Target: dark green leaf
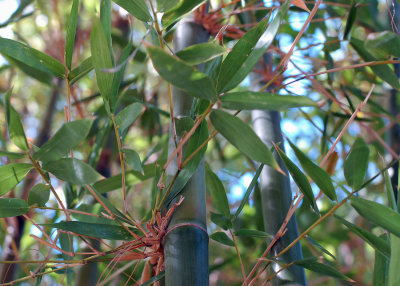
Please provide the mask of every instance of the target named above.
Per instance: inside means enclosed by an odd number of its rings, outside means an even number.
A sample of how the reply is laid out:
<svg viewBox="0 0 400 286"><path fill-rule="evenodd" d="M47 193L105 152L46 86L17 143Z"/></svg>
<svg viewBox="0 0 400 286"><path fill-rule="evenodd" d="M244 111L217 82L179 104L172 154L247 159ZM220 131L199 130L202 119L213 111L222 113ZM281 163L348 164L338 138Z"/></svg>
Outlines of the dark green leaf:
<svg viewBox="0 0 400 286"><path fill-rule="evenodd" d="M335 190L331 179L328 173L317 165L312 162L308 157L289 140L288 141L294 151L296 156L300 162L302 167L306 173L310 176L320 189L332 200L337 200Z"/></svg>
<svg viewBox="0 0 400 286"><path fill-rule="evenodd" d="M372 70L376 75L396 89L400 89L400 85L399 80L393 70L387 65L375 65L370 67ZM378 60L374 57L364 48L363 41L357 39L353 37L352 37L350 42L352 46L357 52L364 61L368 62L373 61Z"/></svg>
<svg viewBox="0 0 400 286"><path fill-rule="evenodd" d="M359 214L365 218L366 220L384 228L395 235L400 237L400 214L385 206L378 203L353 196L351 199L351 204Z"/></svg>
<svg viewBox="0 0 400 286"><path fill-rule="evenodd" d="M335 256L325 248L309 236L307 234L306 239L307 241L318 248L319 249L324 253L328 255L334 259L335 260L336 260Z"/></svg>
<svg viewBox="0 0 400 286"><path fill-rule="evenodd" d="M265 232L257 230L245 229L240 229L234 232L235 236L244 236L257 237L261 237L266 238L271 237L273 236Z"/></svg>
<svg viewBox="0 0 400 286"><path fill-rule="evenodd" d="M15 163L11 164L0 166L0 196L4 195L5 194L10 190L16 186L25 176L33 167L31 164L19 163Z"/></svg>
<svg viewBox="0 0 400 286"><path fill-rule="evenodd" d="M129 0L114 0L112 1L123 8L128 12L138 19L145 22L149 22L153 20L144 1L142 0L137 0L133 1Z"/></svg>
<svg viewBox="0 0 400 286"><path fill-rule="evenodd" d="M49 185L41 184L36 184L29 192L28 199L28 203L30 206L35 204L40 207L44 207L47 202L48 202L50 194L50 187Z"/></svg>
<svg viewBox="0 0 400 286"><path fill-rule="evenodd" d="M273 41L282 21L286 14L289 6L289 1L280 8L280 10L270 24L266 30L268 19L263 20L254 28L246 33L235 45L232 50L227 56L223 62L218 76L217 85L217 89L218 93L224 92L230 90L239 84L251 71L259 60L265 53Z"/></svg>
<svg viewBox="0 0 400 286"><path fill-rule="evenodd" d="M209 100L213 102L217 101L215 89L210 78L190 65L175 57L170 55L158 47L149 47L148 50L149 54L155 68L163 78L175 86L183 90L192 96Z"/></svg>
<svg viewBox="0 0 400 286"><path fill-rule="evenodd" d="M45 162L60 159L68 153L87 137L93 122L93 120L89 119L84 119L65 123L63 125L50 140L45 143L38 151L34 153L33 158L40 161Z"/></svg>
<svg viewBox="0 0 400 286"><path fill-rule="evenodd" d="M201 43L194 45L190 46L176 53L176 57L177 56L184 61L192 65L197 65L215 58L223 54L227 51L226 48L214 43Z"/></svg>
<svg viewBox="0 0 400 286"><path fill-rule="evenodd" d="M111 52L112 54L111 47L111 0L100 0L100 20L107 43L110 50L110 54L112 57Z"/></svg>
<svg viewBox="0 0 400 286"><path fill-rule="evenodd" d="M29 210L28 205L25 201L21 199L11 198L0 198L0 218L9 217L20 216L18 215L26 214Z"/></svg>
<svg viewBox="0 0 400 286"><path fill-rule="evenodd" d="M68 182L72 184L76 184L81 185L90 184L100 179L101 177L91 166L87 164L80 160L73 158L65 158L54 161L47 162L43 164L43 169L51 173L59 179Z"/></svg>
<svg viewBox="0 0 400 286"><path fill-rule="evenodd" d="M276 169L280 169L271 152L267 147L247 124L244 123L241 119L223 111L217 110L213 110L211 113L210 118L213 125L227 140L244 154L254 161L257 161L270 166Z"/></svg>
<svg viewBox="0 0 400 286"><path fill-rule="evenodd" d="M158 274L159 275L154 276L139 286L148 286L153 285L153 283L162 279L165 275L165 271L163 271Z"/></svg>
<svg viewBox="0 0 400 286"><path fill-rule="evenodd" d="M88 215L81 213L71 213L72 217L79 221L84 222L90 223L105 224L117 224L117 222L108 218L102 216L102 212L103 213L107 214L106 210L99 204L101 203L96 203L94 204L82 204L75 210L82 212L94 214L100 216L98 217Z"/></svg>
<svg viewBox="0 0 400 286"><path fill-rule="evenodd" d="M373 276L372 285L375 286L387 286L388 284L388 275L389 263L390 259L383 255L378 251L375 251L375 259ZM387 234L382 234L384 235L379 236L386 241L387 241Z"/></svg>
<svg viewBox="0 0 400 286"><path fill-rule="evenodd" d="M9 136L13 143L22 150L27 151L29 150L29 148L23 127L21 121L20 116L10 103L10 98L12 90L13 89L9 89L5 95L4 100L5 111L6 115L6 119L8 130Z"/></svg>
<svg viewBox="0 0 400 286"><path fill-rule="evenodd" d="M61 78L64 78L65 74L65 69L64 65L54 58L50 56L19 42L12 40L0 37L0 53L15 59L37 70L44 72L49 73Z"/></svg>
<svg viewBox="0 0 400 286"><path fill-rule="evenodd" d="M189 12L202 3L206 1L204 0L182 0L177 6L170 10L164 13L163 17L162 18L162 25L166 28L177 20L183 15Z"/></svg>
<svg viewBox="0 0 400 286"><path fill-rule="evenodd" d="M400 266L400 237L394 235L390 235L391 254L390 258L388 278L388 284L391 285L400 285L400 270L399 272Z"/></svg>
<svg viewBox="0 0 400 286"><path fill-rule="evenodd" d="M390 245L383 239L377 236L372 233L365 230L347 221L341 217L336 215L334 216L338 219L347 227L354 233L364 240L366 242L372 247L383 255L384 255L388 258L390 258Z"/></svg>
<svg viewBox="0 0 400 286"><path fill-rule="evenodd" d="M72 5L70 14L67 21L67 31L65 47L65 62L68 69L71 70L71 66L74 47L76 31L78 14L79 4L79 0L73 0L73 4Z"/></svg>
<svg viewBox="0 0 400 286"><path fill-rule="evenodd" d="M99 224L83 222L75 221L64 221L59 223L49 224L45 224L45 226L72 232L79 234L97 238L115 240L132 240L133 238L131 234L121 226L106 224Z"/></svg>
<svg viewBox="0 0 400 286"><path fill-rule="evenodd" d="M276 144L275 147L282 160L293 178L296 184L307 199L310 203L312 208L319 214L319 212L312 190L311 186L307 178L302 172L286 155Z"/></svg>
<svg viewBox="0 0 400 286"><path fill-rule="evenodd" d="M71 86L73 84L80 79L88 73L93 69L93 64L92 57L90 57L82 61L80 65L74 69L68 74L68 79Z"/></svg>
<svg viewBox="0 0 400 286"><path fill-rule="evenodd" d="M309 258L297 261L294 262L294 264L298 265L307 269L314 272L328 276L343 279L351 282L355 282L343 274L338 270L337 269L327 265L318 262L316 257L312 257L314 258Z"/></svg>
<svg viewBox="0 0 400 286"><path fill-rule="evenodd" d="M358 137L355 141L344 163L344 174L347 182L354 190L358 190L362 186L366 173L368 167L369 153L369 149L367 145L361 137Z"/></svg>
<svg viewBox="0 0 400 286"><path fill-rule="evenodd" d="M398 35L390 31L382 31L384 32L370 33L364 45L367 51L374 55L374 56L378 58L383 59L387 58L391 56L400 57L400 39Z"/></svg>
<svg viewBox="0 0 400 286"><path fill-rule="evenodd" d="M216 232L212 234L211 233L210 238L222 244L229 246L234 246L234 244L231 238L228 237L226 233L222 232Z"/></svg>
<svg viewBox="0 0 400 286"><path fill-rule="evenodd" d="M219 226L225 230L231 229L232 227L232 223L230 219L226 217L221 214L214 213L210 211L210 220L215 224Z"/></svg>
<svg viewBox="0 0 400 286"><path fill-rule="evenodd" d="M5 151L4 150L0 150L0 157L3 156L5 156L12 159L18 159L23 158L27 155L26 154L13 152Z"/></svg>
<svg viewBox="0 0 400 286"><path fill-rule="evenodd" d="M216 210L217 210L222 214L227 217L229 217L230 216L230 212L229 205L225 189L222 182L221 182L216 174L212 171L208 165L207 164L205 168L206 176L206 183L209 190L211 194L213 204Z"/></svg>
<svg viewBox="0 0 400 286"><path fill-rule="evenodd" d="M124 156L125 160L130 167L134 170L139 172L142 173L144 172L140 158L136 151L135 151L131 149L122 149L122 151L124 154Z"/></svg>
<svg viewBox="0 0 400 286"><path fill-rule="evenodd" d="M3 55L6 60L13 66L14 66L18 68L26 74L31 77L39 81L48 85L51 85L52 83L53 78L47 73L40 70L34 68L22 62L10 57Z"/></svg>
<svg viewBox="0 0 400 286"><path fill-rule="evenodd" d="M389 206L391 208L397 212L398 212L398 210L395 197L395 192L394 192L390 178L390 177L387 170L385 170L384 175L386 188L388 200Z"/></svg>
<svg viewBox="0 0 400 286"><path fill-rule="evenodd" d="M222 107L235 110L245 109L270 110L285 110L289 108L292 108L308 106L317 106L317 103L305 96L298 96L282 95L274 94L263 92L257 92L245 91L243 92L236 92L228 93L220 98L222 105Z"/></svg>
<svg viewBox="0 0 400 286"><path fill-rule="evenodd" d="M142 104L138 103L135 103L131 104L126 107L116 115L116 122L118 126L121 137L122 136L126 133L129 128L138 117L142 111L144 109L143 108Z"/></svg>
<svg viewBox="0 0 400 286"><path fill-rule="evenodd" d="M357 4L354 0L353 2L350 9L346 23L343 39L346 40L347 40L354 23L356 19L357 13Z"/></svg>

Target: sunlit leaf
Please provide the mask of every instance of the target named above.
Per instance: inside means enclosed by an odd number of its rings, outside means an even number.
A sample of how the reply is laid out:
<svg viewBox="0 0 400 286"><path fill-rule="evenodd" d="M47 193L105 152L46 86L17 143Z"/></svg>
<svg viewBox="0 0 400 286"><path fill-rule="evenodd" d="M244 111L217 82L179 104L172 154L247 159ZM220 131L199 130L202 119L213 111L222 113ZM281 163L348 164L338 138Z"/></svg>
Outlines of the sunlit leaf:
<svg viewBox="0 0 400 286"><path fill-rule="evenodd" d="M390 56L400 57L400 39L397 34L390 31L383 31L381 32L373 33L369 34L367 39L364 45L367 51L368 51L375 56L380 59L384 59Z"/></svg>
<svg viewBox="0 0 400 286"><path fill-rule="evenodd" d="M223 54L227 51L226 48L214 43L201 43L194 45L190 46L176 53L176 57L177 56L184 61L192 65L197 65L215 58Z"/></svg>
<svg viewBox="0 0 400 286"><path fill-rule="evenodd" d="M313 258L302 259L304 260L295 261L294 264L305 268L313 272L336 278L338 278L352 282L354 282L353 280L343 274L338 270L337 269L327 265L318 262L316 257L311 257Z"/></svg>
<svg viewBox="0 0 400 286"><path fill-rule="evenodd" d="M71 70L71 66L74 47L76 31L78 14L79 4L79 0L73 0L73 1L70 14L67 21L67 31L65 47L65 62L68 69Z"/></svg>
<svg viewBox="0 0 400 286"><path fill-rule="evenodd" d="M9 164L1 166L0 167L0 196L1 196L5 194L17 185L26 175L33 167L31 164L19 163L11 163L13 164Z"/></svg>
<svg viewBox="0 0 400 286"><path fill-rule="evenodd" d="M88 73L93 69L93 64L92 57L88 57L80 63L80 65L73 69L68 75L68 77L70 85L74 84L74 83L80 79Z"/></svg>
<svg viewBox="0 0 400 286"><path fill-rule="evenodd" d="M265 232L259 230L245 229L239 229L234 232L235 236L246 236L255 237L259 237L266 238L271 237L273 236Z"/></svg>
<svg viewBox="0 0 400 286"><path fill-rule="evenodd" d="M366 173L368 167L369 155L369 149L367 145L361 137L358 137L353 144L351 149L348 154L344 163L344 173L347 183L356 191L363 184Z"/></svg>
<svg viewBox="0 0 400 286"><path fill-rule="evenodd" d="M167 27L173 23L177 20L183 15L189 12L202 3L206 1L204 0L182 0L177 6L170 10L164 13L163 17L162 18L162 23L164 27Z"/></svg>
<svg viewBox="0 0 400 286"><path fill-rule="evenodd" d="M127 0L114 0L112 1L123 8L128 12L138 19L145 22L149 22L153 20L151 16L144 0L133 0L135 1Z"/></svg>
<svg viewBox="0 0 400 286"><path fill-rule="evenodd" d="M28 155L21 153L12 152L1 150L0 151L0 157L5 156L12 159L19 159L24 157Z"/></svg>

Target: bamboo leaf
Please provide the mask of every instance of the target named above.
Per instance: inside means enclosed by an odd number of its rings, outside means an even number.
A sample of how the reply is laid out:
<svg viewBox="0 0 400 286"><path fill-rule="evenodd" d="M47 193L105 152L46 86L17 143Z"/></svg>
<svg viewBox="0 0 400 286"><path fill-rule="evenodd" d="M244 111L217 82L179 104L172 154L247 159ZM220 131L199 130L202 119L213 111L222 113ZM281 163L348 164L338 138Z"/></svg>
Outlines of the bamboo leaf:
<svg viewBox="0 0 400 286"><path fill-rule="evenodd" d="M328 173L317 165L315 164L299 149L289 140L288 141L290 145L294 151L296 156L300 162L303 169L312 179L323 192L332 200L337 200L335 190L331 179Z"/></svg>
<svg viewBox="0 0 400 286"><path fill-rule="evenodd" d="M202 43L190 46L176 53L176 55L182 60L192 65L197 65L201 63L206 62L215 58L223 54L227 51L226 48L214 43Z"/></svg>
<svg viewBox="0 0 400 286"><path fill-rule="evenodd" d="M365 42L364 46L366 50L378 58L384 59L390 56L400 57L400 40L398 35L390 31L384 31L380 32L374 33L369 34L367 39Z"/></svg>
<svg viewBox="0 0 400 286"><path fill-rule="evenodd" d="M393 209L394 211L398 212L398 210L395 197L395 193L393 189L391 181L387 170L385 170L384 175L386 188L389 205L389 207Z"/></svg>
<svg viewBox="0 0 400 286"><path fill-rule="evenodd" d="M160 280L164 277L165 277L165 271L163 271L158 274L159 275L154 276L139 286L148 286L153 285L153 283Z"/></svg>
<svg viewBox="0 0 400 286"><path fill-rule="evenodd" d="M394 235L390 235L390 245L391 251L389 267L388 280L388 284L391 285L400 285L400 270L399 272L400 266L400 237Z"/></svg>
<svg viewBox="0 0 400 286"><path fill-rule="evenodd" d="M311 186L307 178L302 172L285 154L278 146L274 144L277 151L283 162L287 168L294 180L296 184L307 199L310 203L312 208L316 211L317 215L319 212L312 190Z"/></svg>
<svg viewBox="0 0 400 286"><path fill-rule="evenodd" d="M216 232L212 234L211 233L210 238L213 239L213 240L225 245L234 247L234 244L231 238L230 238L223 232Z"/></svg>
<svg viewBox="0 0 400 286"><path fill-rule="evenodd" d="M307 241L315 246L319 249L324 253L328 255L334 259L335 260L336 260L335 256L325 248L309 236L307 234L306 239Z"/></svg>
<svg viewBox="0 0 400 286"><path fill-rule="evenodd" d="M348 37L356 19L357 13L357 6L355 1L353 1L347 18L344 34L343 39L347 41Z"/></svg>
<svg viewBox="0 0 400 286"><path fill-rule="evenodd" d="M227 140L244 154L254 161L257 161L270 166L276 169L280 169L271 152L267 147L254 132L251 128L240 119L226 112L218 110L213 110L211 113L210 118L213 125Z"/></svg>
<svg viewBox="0 0 400 286"><path fill-rule="evenodd" d="M220 98L222 105L222 107L233 110L247 109L254 110L252 109L263 110L285 110L289 108L292 108L308 106L317 106L317 103L305 96L299 96L281 95L263 92L257 92L245 91L243 92L236 92L228 93L221 97Z"/></svg>
<svg viewBox="0 0 400 286"><path fill-rule="evenodd" d="M61 78L64 78L65 74L65 69L64 65L54 58L50 56L19 42L12 40L0 37L0 53L15 59L37 70L44 72L49 73Z"/></svg>
<svg viewBox="0 0 400 286"><path fill-rule="evenodd" d="M48 202L50 194L50 186L45 184L37 184L29 191L28 200L29 207L30 206L35 204L40 207L44 207L47 202Z"/></svg>
<svg viewBox="0 0 400 286"><path fill-rule="evenodd" d="M139 172L142 173L144 172L140 158L138 154L134 150L130 149L122 149L122 151L124 154L124 158L129 166L134 170Z"/></svg>
<svg viewBox="0 0 400 286"><path fill-rule="evenodd" d="M142 111L144 109L143 108L142 104L138 103L132 103L119 112L116 116L116 122L118 126L119 130L121 136L124 137L129 128L138 117Z"/></svg>
<svg viewBox="0 0 400 286"><path fill-rule="evenodd" d="M162 18L162 24L165 28L169 26L179 19L180 17L189 12L204 2L206 1L204 0L181 0L179 4L172 9L164 13L164 14Z"/></svg>
<svg viewBox="0 0 400 286"><path fill-rule="evenodd" d="M96 203L94 204L84 204L78 205L80 206L75 209L79 212L75 213L71 213L71 216L75 219L82 222L92 223L103 224L108 224L117 225L117 222L108 218L102 216L102 213L107 213L105 209L99 204L101 203ZM99 217L83 214L83 213L87 213L92 214L100 216ZM78 213L80 212L84 212L82 213Z"/></svg>
<svg viewBox="0 0 400 286"><path fill-rule="evenodd" d="M29 148L25 134L19 115L10 103L10 97L13 89L9 89L5 95L4 100L4 104L6 116L6 120L8 129L9 137L17 147L24 151L28 151Z"/></svg>
<svg viewBox="0 0 400 286"><path fill-rule="evenodd" d="M26 214L29 210L28 204L24 200L20 199L12 198L0 198L0 218L9 217L20 216L18 215Z"/></svg>
<svg viewBox="0 0 400 286"><path fill-rule="evenodd" d="M5 194L17 185L26 175L33 167L31 164L19 163L11 163L13 164L9 164L1 166L0 167L0 196L1 196Z"/></svg>
<svg viewBox="0 0 400 286"><path fill-rule="evenodd" d="M336 278L339 278L350 282L354 282L353 280L343 274L338 270L337 269L327 265L318 262L316 257L311 257L313 258L309 258L301 260L295 261L294 264L305 268L311 271L328 276Z"/></svg>
<svg viewBox="0 0 400 286"><path fill-rule="evenodd" d="M0 151L0 157L3 156L5 156L11 159L20 159L25 157L26 155L27 154L12 152L1 150Z"/></svg>
<svg viewBox="0 0 400 286"><path fill-rule="evenodd" d="M92 57L89 57L84 60L83 60L79 66L75 68L68 74L68 79L71 86L73 84L80 79L88 73L93 69L93 64Z"/></svg>
<svg viewBox="0 0 400 286"><path fill-rule="evenodd" d="M149 54L155 68L162 77L175 86L183 90L192 96L209 100L213 102L217 101L216 92L210 78L190 65L175 57L170 55L158 47L150 47L147 49Z"/></svg>
<svg viewBox="0 0 400 286"><path fill-rule="evenodd" d="M273 236L265 232L257 230L245 229L240 229L234 232L235 237L236 236L242 236L259 237L266 238L270 237L271 238Z"/></svg>
<svg viewBox="0 0 400 286"><path fill-rule="evenodd" d="M68 182L72 184L84 185L93 183L101 178L100 174L99 174L89 165L80 160L73 158L65 158L54 161L47 162L43 164L43 169L51 173L59 179Z"/></svg>
<svg viewBox="0 0 400 286"><path fill-rule="evenodd" d="M267 19L263 20L254 28L246 33L235 45L232 50L227 56L223 62L218 76L217 85L217 89L218 93L224 92L230 90L236 86L248 75L255 65L264 54L272 43L284 17L286 15L290 2L286 2L281 8L267 28L268 21Z"/></svg>
<svg viewBox="0 0 400 286"><path fill-rule="evenodd" d="M67 31L65 47L65 62L68 69L71 70L71 66L74 47L76 31L78 14L79 4L79 0L73 0L73 4L72 5L70 14L67 21Z"/></svg>
<svg viewBox="0 0 400 286"><path fill-rule="evenodd" d="M4 58L13 66L17 67L18 68L27 75L39 81L48 85L52 84L53 77L49 76L49 73L36 69L22 62L10 57L3 54Z"/></svg>
<svg viewBox="0 0 400 286"><path fill-rule="evenodd" d="M221 214L215 213L210 211L210 220L215 224L219 226L225 230L231 229L232 227L232 221L228 218Z"/></svg>
<svg viewBox="0 0 400 286"><path fill-rule="evenodd" d="M353 196L351 199L351 204L358 213L367 220L377 225L382 227L400 238L400 214L385 206L378 203L367 200L357 197Z"/></svg>
<svg viewBox="0 0 400 286"><path fill-rule="evenodd" d="M387 65L377 65L373 66L369 66L376 75L396 89L400 89L400 85L399 80L393 70ZM350 42L352 46L357 52L364 61L368 62L372 61L376 61L377 59L373 56L364 48L363 41L357 39L353 37L352 37L350 41Z"/></svg>
<svg viewBox="0 0 400 286"><path fill-rule="evenodd" d="M389 263L390 259L383 255L379 251L375 251L375 257L374 268L372 284L374 286L387 286L388 284ZM386 238L388 238L387 234L383 234L379 237L387 241L388 239Z"/></svg>
<svg viewBox="0 0 400 286"><path fill-rule="evenodd" d="M112 61L111 54L106 36L104 32L101 24L99 20L95 20L95 22L93 26L90 40L91 44L91 50L93 65L95 70L97 83L98 86L107 110L110 111L110 96L112 87L113 79L113 73L103 72L102 69L108 69L113 67Z"/></svg>
<svg viewBox="0 0 400 286"><path fill-rule="evenodd" d="M74 148L87 137L93 122L93 120L89 119L85 119L81 120L77 120L65 123L62 126L51 139L44 144L39 150L34 153L33 157L35 160L39 160L43 162L46 162L60 159L70 152Z"/></svg>
<svg viewBox="0 0 400 286"><path fill-rule="evenodd" d="M370 245L372 247L383 255L384 255L388 258L390 258L390 245L383 239L377 236L372 233L365 230L347 221L341 217L336 215L335 214L335 218L339 219L344 225Z"/></svg>
<svg viewBox="0 0 400 286"><path fill-rule="evenodd" d="M144 1L142 0L137 0L133 1L129 0L114 0L112 1L123 8L128 12L138 19L145 22L149 22L153 20Z"/></svg>
<svg viewBox="0 0 400 286"><path fill-rule="evenodd" d="M106 224L100 224L83 222L75 221L64 221L59 223L47 224L43 224L48 227L49 227L73 232L79 234L97 238L115 240L132 240L133 238L131 234L121 226Z"/></svg>
<svg viewBox="0 0 400 286"><path fill-rule="evenodd" d="M110 52L111 58L112 56L111 52L112 53L111 49L112 45L111 40L112 42L111 35L111 0L100 0L100 20L103 30ZM113 63L113 58L112 61Z"/></svg>
<svg viewBox="0 0 400 286"><path fill-rule="evenodd" d="M205 168L206 178L206 183L209 190L211 194L213 204L216 210L217 210L226 217L230 217L230 212L229 205L225 189L222 182L221 182L216 174L212 171L208 165L207 164Z"/></svg>
<svg viewBox="0 0 400 286"><path fill-rule="evenodd" d="M355 191L362 186L368 166L369 154L369 149L368 147L362 138L358 137L355 141L344 163L344 174L347 182Z"/></svg>

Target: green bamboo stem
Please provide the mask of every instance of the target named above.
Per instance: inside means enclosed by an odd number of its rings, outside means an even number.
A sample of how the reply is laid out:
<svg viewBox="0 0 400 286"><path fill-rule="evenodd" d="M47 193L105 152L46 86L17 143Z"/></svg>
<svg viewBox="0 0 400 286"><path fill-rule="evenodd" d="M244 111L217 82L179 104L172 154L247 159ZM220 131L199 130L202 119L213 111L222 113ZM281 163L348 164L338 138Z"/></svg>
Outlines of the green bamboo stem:
<svg viewBox="0 0 400 286"><path fill-rule="evenodd" d="M206 228L206 203L205 198L206 194L205 177L203 162L201 162L197 170L184 188L181 194L184 198L183 202L175 211L171 219L166 236L163 243L165 259L165 286L186 285L208 285L208 234L204 231ZM194 44L207 41L208 37L208 33L190 17L187 17L177 25L174 36L174 49L177 51ZM173 103L175 116L189 116L192 103L192 98L180 90L173 88ZM166 170L167 178L170 181L178 171L177 160L175 157ZM169 155L176 149L174 139L173 128L170 128ZM170 206L171 206L177 201L175 199Z"/></svg>

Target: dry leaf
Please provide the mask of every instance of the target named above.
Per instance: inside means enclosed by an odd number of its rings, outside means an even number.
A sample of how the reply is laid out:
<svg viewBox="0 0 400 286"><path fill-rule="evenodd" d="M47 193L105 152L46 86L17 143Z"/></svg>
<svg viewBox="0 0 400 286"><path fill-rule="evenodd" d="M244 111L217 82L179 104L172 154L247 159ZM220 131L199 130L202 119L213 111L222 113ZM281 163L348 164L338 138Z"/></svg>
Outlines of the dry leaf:
<svg viewBox="0 0 400 286"><path fill-rule="evenodd" d="M299 8L304 10L310 13L310 11L305 4L303 0L292 0L292 4Z"/></svg>

